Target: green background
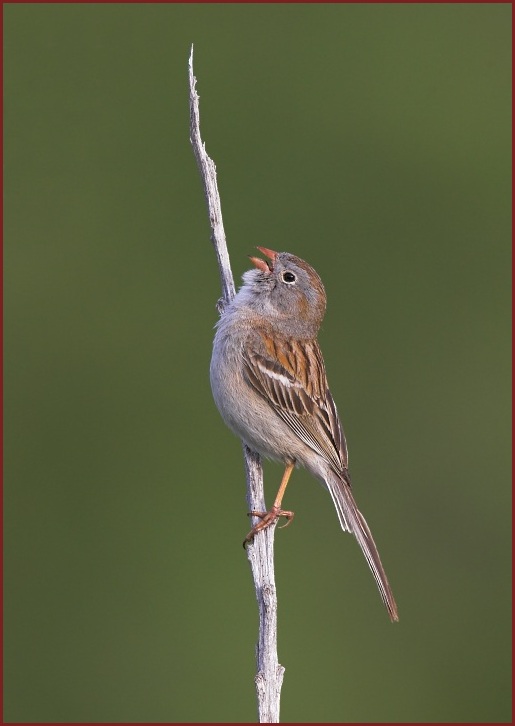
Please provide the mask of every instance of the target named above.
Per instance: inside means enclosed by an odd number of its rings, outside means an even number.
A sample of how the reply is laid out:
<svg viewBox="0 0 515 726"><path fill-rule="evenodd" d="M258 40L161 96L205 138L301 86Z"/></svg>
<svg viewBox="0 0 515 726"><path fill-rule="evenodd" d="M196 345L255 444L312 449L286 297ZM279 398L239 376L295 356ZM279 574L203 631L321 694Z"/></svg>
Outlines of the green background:
<svg viewBox="0 0 515 726"><path fill-rule="evenodd" d="M248 528L240 443L226 430L211 399L208 372L219 285L201 184L189 141L187 60L194 41L203 138L217 166L229 250L237 283L257 245L293 252L313 264L325 282L330 304L320 337L332 391L346 430L355 495L373 530L399 606L400 624L390 624L362 555L352 538L341 533L329 495L303 471L295 473L284 502L297 513L294 525L276 535L276 573L279 602L279 660L285 667L281 720L301 722L510 722L510 269L511 5L510 4L4 5L5 178L5 719L9 721L255 722L254 682L257 611L250 572L241 542ZM266 500L271 503L282 472L276 464L265 465Z"/></svg>

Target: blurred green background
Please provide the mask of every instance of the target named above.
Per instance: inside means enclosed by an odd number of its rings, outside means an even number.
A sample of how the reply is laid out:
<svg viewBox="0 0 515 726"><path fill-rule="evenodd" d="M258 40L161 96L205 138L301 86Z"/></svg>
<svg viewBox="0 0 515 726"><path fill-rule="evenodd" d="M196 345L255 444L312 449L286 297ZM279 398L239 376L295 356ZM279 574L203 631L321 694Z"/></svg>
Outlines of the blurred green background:
<svg viewBox="0 0 515 726"><path fill-rule="evenodd" d="M248 528L241 446L225 428L212 401L207 373L220 286L200 180L189 141L187 60L194 42L203 139L217 166L229 250L237 283L257 244L292 252L311 262L325 282L330 304L320 337L332 390L346 431L356 498L373 530L399 606L401 622L391 626L363 557L353 539L341 532L328 494L304 472L296 472L284 503L297 512L294 525L276 537L280 661L286 668L281 707L283 722L508 722L511 718L510 359L511 5L510 4L197 4L4 4L5 278L5 721L255 722L254 676L257 611L249 566L240 543ZM265 465L266 501L271 502L282 474L278 465Z"/></svg>

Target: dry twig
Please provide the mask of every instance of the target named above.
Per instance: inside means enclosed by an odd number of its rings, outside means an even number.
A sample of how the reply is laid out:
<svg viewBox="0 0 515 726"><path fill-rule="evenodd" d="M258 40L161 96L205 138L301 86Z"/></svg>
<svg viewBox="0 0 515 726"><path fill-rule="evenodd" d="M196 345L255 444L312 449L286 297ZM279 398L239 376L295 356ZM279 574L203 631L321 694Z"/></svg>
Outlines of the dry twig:
<svg viewBox="0 0 515 726"><path fill-rule="evenodd" d="M260 723L279 723L280 693L285 669L277 661L277 601L274 570L274 540L275 526L271 526L256 534L252 543L247 544L246 550L254 581L259 611L259 636L256 648L257 672L255 677ZM207 154L200 135L199 98L196 89L196 79L193 74L193 45L189 62L190 108L190 138L202 179L208 210L211 232L211 239L216 253L221 277L222 297L218 303L218 310L223 316L223 310L235 295L235 288L227 249L216 176L216 166ZM249 511L266 511L264 496L262 467L259 455L244 446L244 460L247 485L247 500Z"/></svg>

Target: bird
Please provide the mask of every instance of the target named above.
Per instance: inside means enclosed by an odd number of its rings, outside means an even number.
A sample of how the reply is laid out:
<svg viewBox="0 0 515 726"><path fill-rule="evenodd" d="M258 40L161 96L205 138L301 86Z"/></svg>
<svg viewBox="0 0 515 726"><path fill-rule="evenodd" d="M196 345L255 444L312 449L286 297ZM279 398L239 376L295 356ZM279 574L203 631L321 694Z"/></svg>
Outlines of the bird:
<svg viewBox="0 0 515 726"><path fill-rule="evenodd" d="M346 441L335 403L329 388L324 361L317 337L326 309L326 293L320 276L307 262L289 252L277 252L258 245L259 250L266 259L250 256L253 268L243 274L243 284L226 307L216 325L210 368L210 381L214 401L226 425L252 450L264 457L284 464L284 474L273 506L266 512L249 512L260 519L245 537L244 546L251 542L256 534L284 517L290 523L295 514L282 508L283 497L294 467L301 466L322 483L331 496L342 529L354 535L374 576L380 594L392 622L398 621L398 608L371 532L354 499L348 467L348 453Z"/></svg>

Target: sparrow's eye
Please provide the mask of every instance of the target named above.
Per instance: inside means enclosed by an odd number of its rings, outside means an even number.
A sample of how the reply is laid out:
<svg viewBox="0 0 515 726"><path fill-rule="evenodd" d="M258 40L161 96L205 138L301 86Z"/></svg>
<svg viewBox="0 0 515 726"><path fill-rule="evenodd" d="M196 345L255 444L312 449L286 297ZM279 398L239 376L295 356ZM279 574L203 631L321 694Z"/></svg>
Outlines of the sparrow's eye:
<svg viewBox="0 0 515 726"><path fill-rule="evenodd" d="M285 283L289 284L293 284L296 280L296 275L291 272L287 271L282 274L282 278Z"/></svg>

